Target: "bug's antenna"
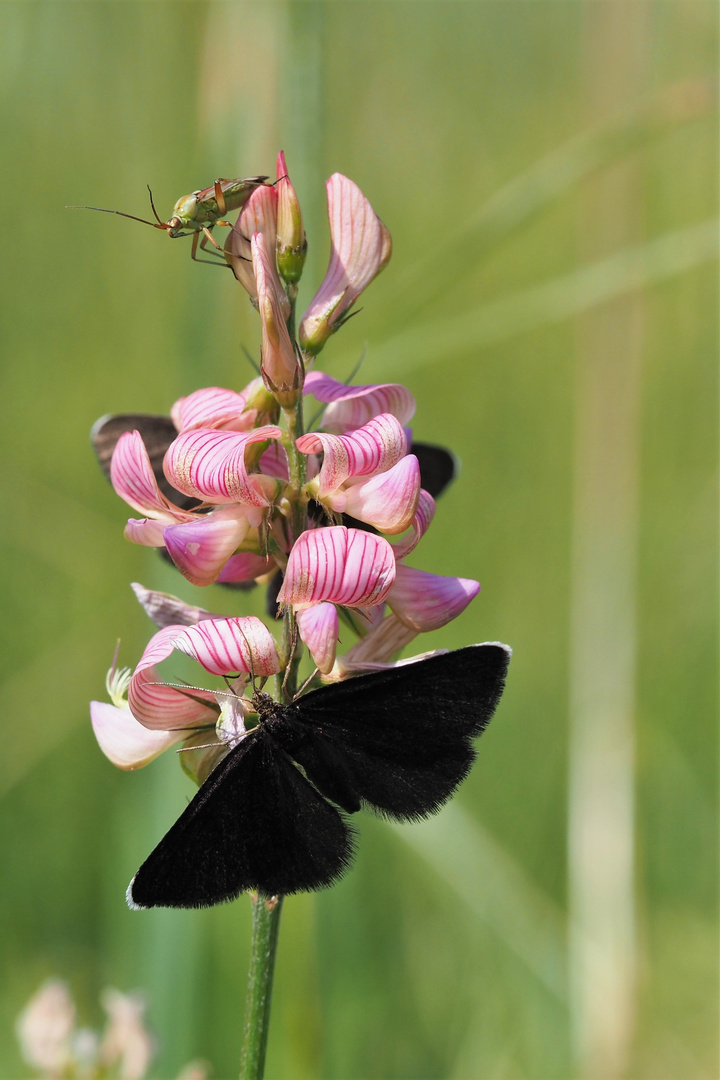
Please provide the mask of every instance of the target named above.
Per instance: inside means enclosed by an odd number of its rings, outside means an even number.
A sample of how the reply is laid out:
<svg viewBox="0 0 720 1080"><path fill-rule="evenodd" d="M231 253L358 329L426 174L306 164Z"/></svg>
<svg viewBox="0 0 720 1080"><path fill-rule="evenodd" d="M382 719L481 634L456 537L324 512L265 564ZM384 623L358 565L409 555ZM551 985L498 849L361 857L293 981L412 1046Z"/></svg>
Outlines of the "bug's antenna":
<svg viewBox="0 0 720 1080"><path fill-rule="evenodd" d="M151 207L154 215L160 227L164 229L167 227L166 225L159 216L155 207L152 192L150 186L146 184L149 194Z"/></svg>
<svg viewBox="0 0 720 1080"><path fill-rule="evenodd" d="M138 221L149 225L155 228L166 230L167 226L163 223L158 224L120 211L90 206L76 206L66 206L67 209L88 209L99 212L103 212L125 217L129 219Z"/></svg>

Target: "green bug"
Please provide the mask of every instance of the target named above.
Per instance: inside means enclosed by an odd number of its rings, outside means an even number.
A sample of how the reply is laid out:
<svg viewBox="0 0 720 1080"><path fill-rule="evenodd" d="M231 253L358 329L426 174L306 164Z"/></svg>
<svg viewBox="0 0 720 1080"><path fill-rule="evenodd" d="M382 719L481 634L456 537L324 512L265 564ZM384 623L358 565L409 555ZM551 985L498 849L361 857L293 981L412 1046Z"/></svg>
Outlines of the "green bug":
<svg viewBox="0 0 720 1080"><path fill-rule="evenodd" d="M73 206L69 209L86 209L115 214L136 220L167 232L171 238L193 235L191 258L201 262L211 262L197 257L198 242L201 250L205 252L208 241L222 254L222 249L212 235L212 229L218 225L233 228L232 223L223 219L227 213L242 208L256 188L266 183L268 176L258 176L248 178L228 179L218 178L212 186L179 198L169 219L163 223L156 210L149 186L151 207L156 221L149 221L120 211L90 206ZM211 265L221 265L212 261Z"/></svg>

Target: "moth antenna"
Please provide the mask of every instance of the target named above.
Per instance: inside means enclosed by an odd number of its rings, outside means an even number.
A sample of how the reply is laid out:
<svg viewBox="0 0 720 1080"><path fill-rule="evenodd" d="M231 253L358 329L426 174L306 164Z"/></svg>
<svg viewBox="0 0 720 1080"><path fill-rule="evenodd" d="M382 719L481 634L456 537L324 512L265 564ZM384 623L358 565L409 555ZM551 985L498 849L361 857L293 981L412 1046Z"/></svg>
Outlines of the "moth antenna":
<svg viewBox="0 0 720 1080"><path fill-rule="evenodd" d="M161 228L166 228L166 225L159 216L155 207L152 192L150 186L146 184L149 194L150 202L153 213L158 223Z"/></svg>
<svg viewBox="0 0 720 1080"><path fill-rule="evenodd" d="M198 749L218 747L222 745L222 744L218 742L207 744L200 744L192 746L176 748L176 753L180 753Z"/></svg>
<svg viewBox="0 0 720 1080"><path fill-rule="evenodd" d="M315 666L315 668L311 674L304 682L293 698L293 702L297 700L303 693L308 686L319 672L319 668Z"/></svg>
<svg viewBox="0 0 720 1080"><path fill-rule="evenodd" d="M288 174L284 174L284 175L280 177L274 182L269 186L275 186L281 181L285 179L289 179Z"/></svg>
<svg viewBox="0 0 720 1080"><path fill-rule="evenodd" d="M299 637L297 623L293 619L290 651L281 688L282 696L289 702L290 698L287 692L287 684L292 666Z"/></svg>

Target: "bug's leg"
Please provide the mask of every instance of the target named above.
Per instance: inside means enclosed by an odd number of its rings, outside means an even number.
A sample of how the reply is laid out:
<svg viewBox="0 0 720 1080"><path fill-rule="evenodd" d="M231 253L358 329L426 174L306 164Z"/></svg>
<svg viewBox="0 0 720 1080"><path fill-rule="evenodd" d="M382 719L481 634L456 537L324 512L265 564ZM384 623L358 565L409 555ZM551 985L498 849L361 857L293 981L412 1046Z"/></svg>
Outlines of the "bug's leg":
<svg viewBox="0 0 720 1080"><path fill-rule="evenodd" d="M221 179L216 179L214 182L214 190L216 202L220 215L224 215L227 208L221 184Z"/></svg>
<svg viewBox="0 0 720 1080"><path fill-rule="evenodd" d="M194 261L218 267L232 269L226 261L221 249L207 229L203 228L203 237L200 241L200 231L194 232L191 255ZM207 243L209 239L220 253L220 257L214 260L199 258L197 252L199 241L201 252L215 256L214 252L207 251ZM221 257L222 261L219 261Z"/></svg>

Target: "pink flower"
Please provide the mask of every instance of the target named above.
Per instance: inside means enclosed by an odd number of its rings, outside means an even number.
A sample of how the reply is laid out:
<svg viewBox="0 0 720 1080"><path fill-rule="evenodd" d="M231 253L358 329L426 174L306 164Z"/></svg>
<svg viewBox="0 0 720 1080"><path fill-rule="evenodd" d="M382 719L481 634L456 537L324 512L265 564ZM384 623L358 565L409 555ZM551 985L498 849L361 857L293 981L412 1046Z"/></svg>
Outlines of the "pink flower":
<svg viewBox="0 0 720 1080"><path fill-rule="evenodd" d="M303 453L323 455L320 473L304 487L307 493L331 511L340 514L346 513L386 533L397 534L408 528L415 518L420 494L420 473L417 458L407 454L407 438L401 423L392 414L382 414L344 436L316 432L306 434L297 440L297 446Z"/></svg>
<svg viewBox="0 0 720 1080"><path fill-rule="evenodd" d="M251 508L268 508L280 491L280 485L274 479L258 473L249 474L246 462L246 452L251 445L282 437L282 430L275 426L265 426L246 432L195 429L181 433L168 449L164 465L165 474L174 487L185 494L215 504L241 504L247 511ZM263 514L250 514L252 524L258 524Z"/></svg>
<svg viewBox="0 0 720 1080"><path fill-rule="evenodd" d="M148 763L169 747L181 743L192 746L198 742L210 742L212 764L218 763L218 751L227 750L231 738L221 725L242 700L231 697L228 708L213 691L168 684L161 677L157 666L177 649L196 659L209 673L226 675L241 673L243 686L247 675L268 676L281 670L273 637L260 620L254 617L236 618L206 617L195 625L169 624L152 636L133 674L127 669L109 672L107 685L111 703L91 702L91 717L96 738L105 755L121 769L136 769ZM177 601L181 615L182 603ZM232 729L237 732L237 720Z"/></svg>
<svg viewBox="0 0 720 1080"><path fill-rule="evenodd" d="M299 329L300 344L306 352L315 355L321 350L328 338L348 317L347 313L358 297L389 261L392 249L390 234L356 184L337 172L327 182L328 211L331 236L331 253L329 266L322 284L303 317Z"/></svg>
<svg viewBox="0 0 720 1080"><path fill-rule="evenodd" d="M300 636L305 641L318 668L324 672L330 671L334 662L339 620L334 605L364 609L383 603L395 579L395 561L391 546L382 537L341 526L334 526L303 532L291 550L282 587L278 596L278 603L292 605L296 612ZM315 609L312 614L302 614L310 609Z"/></svg>
<svg viewBox="0 0 720 1080"><path fill-rule="evenodd" d="M110 475L115 491L131 506L145 515L142 519L129 519L124 535L133 542L154 547L166 546L178 569L192 582L199 585L209 585L219 574L226 561L244 539L251 525L249 508L241 506L225 507L208 514L199 515L179 508L163 495L158 486L143 440L138 431L124 433L118 441L112 457ZM194 430L181 438L197 437L198 431ZM238 433L235 438L249 438ZM226 433L232 438L234 433Z"/></svg>

